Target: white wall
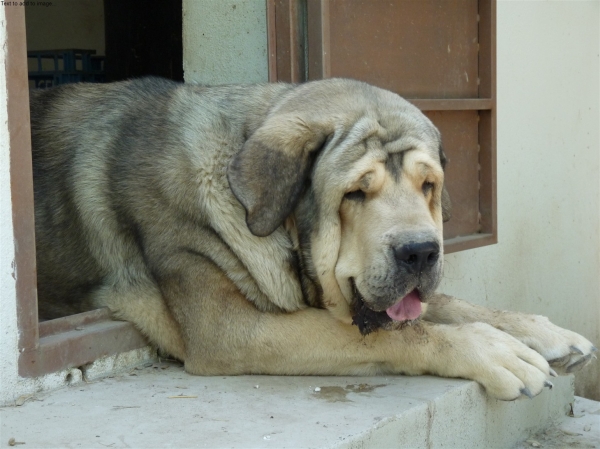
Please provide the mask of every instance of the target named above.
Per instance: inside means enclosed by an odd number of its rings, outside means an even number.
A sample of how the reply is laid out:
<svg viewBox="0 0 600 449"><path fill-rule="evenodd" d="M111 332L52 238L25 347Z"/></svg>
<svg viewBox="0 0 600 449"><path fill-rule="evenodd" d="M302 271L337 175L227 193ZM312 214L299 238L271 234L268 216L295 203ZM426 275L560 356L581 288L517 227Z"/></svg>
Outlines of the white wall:
<svg viewBox="0 0 600 449"><path fill-rule="evenodd" d="M497 9L498 169L498 197L499 241L497 245L446 256L446 273L442 288L446 292L483 305L547 315L557 324L580 332L600 346L600 279L599 96L599 1L505 1L499 0ZM186 0L184 4L184 61L185 79L210 83L267 81L266 20L262 11L255 10L251 17L231 8L235 1L222 2L218 9L213 9L213 1ZM596 363L577 378L577 392L600 399L600 363ZM243 3L245 8L264 4L259 0Z"/></svg>
<svg viewBox="0 0 600 449"><path fill-rule="evenodd" d="M183 55L185 80L208 84L251 83L264 82L268 81L266 18L266 0L183 0L183 34L184 50Z"/></svg>
<svg viewBox="0 0 600 449"><path fill-rule="evenodd" d="M0 211L3 211L0 215L0 361L0 378L1 392L5 391L8 379L16 377L16 364L18 355L17 348L16 307L15 303L16 285L13 275L12 263L14 259L13 231L12 222L12 205L10 193L10 176L9 137L6 125L7 119L7 109L5 65L5 50L6 32L4 8L0 8L0 124L4 124L0 128Z"/></svg>

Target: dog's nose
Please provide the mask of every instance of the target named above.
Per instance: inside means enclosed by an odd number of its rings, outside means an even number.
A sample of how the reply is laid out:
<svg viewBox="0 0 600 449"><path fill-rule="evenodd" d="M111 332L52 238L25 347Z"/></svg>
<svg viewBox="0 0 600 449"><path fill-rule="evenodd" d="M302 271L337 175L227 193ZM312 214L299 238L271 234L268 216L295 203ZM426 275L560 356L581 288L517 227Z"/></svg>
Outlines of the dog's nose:
<svg viewBox="0 0 600 449"><path fill-rule="evenodd" d="M428 242L410 243L398 247L394 247L393 249L396 262L407 270L412 273L420 273L425 269L429 268L435 264L438 260L440 252L440 245L435 241L426 241Z"/></svg>

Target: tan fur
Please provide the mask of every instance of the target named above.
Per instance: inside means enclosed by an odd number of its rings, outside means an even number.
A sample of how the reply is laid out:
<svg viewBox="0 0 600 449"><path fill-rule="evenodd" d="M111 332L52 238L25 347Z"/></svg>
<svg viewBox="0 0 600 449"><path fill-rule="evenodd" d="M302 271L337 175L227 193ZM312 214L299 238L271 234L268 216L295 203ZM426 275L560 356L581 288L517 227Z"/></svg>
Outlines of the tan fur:
<svg viewBox="0 0 600 449"><path fill-rule="evenodd" d="M101 86L72 86L33 96L32 118L36 183L36 216L41 313L55 313L63 300L66 312L80 311L93 306L108 306L116 318L132 321L156 346L184 361L187 372L204 375L265 374L316 375L429 374L478 380L492 396L507 400L540 393L550 373L549 360L567 372L584 366L595 349L585 338L555 326L543 317L487 310L435 292L443 268L442 224L450 215L450 202L444 187L440 133L424 115L397 95L360 82L336 79L297 85L226 86L211 88L148 79ZM421 319L410 322L391 321L388 311L414 294L423 301ZM354 326L362 312L379 321L376 328Z"/></svg>

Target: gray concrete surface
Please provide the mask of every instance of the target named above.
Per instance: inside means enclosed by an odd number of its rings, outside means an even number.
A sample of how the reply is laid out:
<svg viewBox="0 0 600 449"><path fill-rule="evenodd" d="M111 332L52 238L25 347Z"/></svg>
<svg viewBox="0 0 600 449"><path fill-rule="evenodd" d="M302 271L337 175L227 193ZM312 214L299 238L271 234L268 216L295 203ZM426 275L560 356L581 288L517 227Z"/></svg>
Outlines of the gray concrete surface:
<svg viewBox="0 0 600 449"><path fill-rule="evenodd" d="M516 445L514 449L522 449L539 447L549 449L578 448L600 448L600 402L594 401L576 396L572 409L566 415L562 417L545 430L531 435L523 441Z"/></svg>
<svg viewBox="0 0 600 449"><path fill-rule="evenodd" d="M87 383L82 380L63 390L18 398L16 405L0 408L0 447L21 443L23 448L152 448L156 447L259 448L296 448L335 447L339 448L436 447L512 447L565 416L573 399L572 378L558 378L552 391L545 391L533 400L526 399L508 403L488 399L475 382L431 377L279 377L271 376L199 377L187 375L180 365L162 362L135 369L128 373Z"/></svg>

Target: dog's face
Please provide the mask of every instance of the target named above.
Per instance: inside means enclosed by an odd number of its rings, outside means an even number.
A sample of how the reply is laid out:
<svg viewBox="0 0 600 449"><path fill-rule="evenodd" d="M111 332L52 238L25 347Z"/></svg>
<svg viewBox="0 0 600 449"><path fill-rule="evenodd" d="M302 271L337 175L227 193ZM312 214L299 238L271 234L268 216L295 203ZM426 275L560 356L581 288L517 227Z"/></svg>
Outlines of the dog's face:
<svg viewBox="0 0 600 449"><path fill-rule="evenodd" d="M437 286L441 277L443 256L441 194L443 186L444 174L438 159L431 156L427 148L411 148L398 152L381 151L381 141L377 139L370 144L375 148L368 152L363 164L358 164L361 170L353 180L351 189L344 194L339 210L341 235L338 258L335 269L335 275L345 300L350 303L354 321L365 334L378 327L389 327L395 322L403 323L417 319L423 311L422 303Z"/></svg>
<svg viewBox="0 0 600 449"><path fill-rule="evenodd" d="M354 321L365 334L380 327L391 328L418 318L424 310L423 302L437 286L441 278L443 259L442 224L447 200L444 190L443 156L439 132L419 110L395 94L365 84L347 80L327 80L298 87L274 109L263 125L250 137L242 151L230 166L229 177L232 190L246 209L248 227L256 235L269 235L290 215L294 214L306 271L322 289L324 305L343 321Z"/></svg>

